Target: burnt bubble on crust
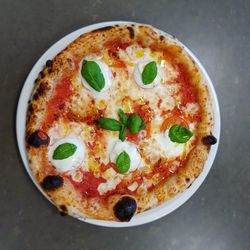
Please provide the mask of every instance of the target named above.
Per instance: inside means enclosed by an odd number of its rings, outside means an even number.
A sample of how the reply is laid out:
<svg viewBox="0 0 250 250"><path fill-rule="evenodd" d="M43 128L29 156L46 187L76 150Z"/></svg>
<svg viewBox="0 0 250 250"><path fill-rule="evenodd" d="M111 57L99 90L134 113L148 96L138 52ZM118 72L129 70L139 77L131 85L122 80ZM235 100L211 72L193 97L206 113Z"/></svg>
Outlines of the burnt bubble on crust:
<svg viewBox="0 0 250 250"><path fill-rule="evenodd" d="M43 180L41 184L42 188L47 191L52 191L62 186L63 184L63 178L61 176L57 175L50 175L46 176Z"/></svg>
<svg viewBox="0 0 250 250"><path fill-rule="evenodd" d="M30 135L27 140L28 144L37 148L43 145L48 145L50 141L50 139L48 135L43 131L39 129L40 130L37 130Z"/></svg>
<svg viewBox="0 0 250 250"><path fill-rule="evenodd" d="M116 217L117 218L121 221L130 221L133 216L135 213L137 209L137 204L135 199L129 196L123 196L116 204L113 209L114 209L114 213Z"/></svg>
<svg viewBox="0 0 250 250"><path fill-rule="evenodd" d="M112 26L107 26L105 27L99 28L92 31L93 33L96 32L106 31L111 29L114 27Z"/></svg>
<svg viewBox="0 0 250 250"><path fill-rule="evenodd" d="M44 95L46 91L46 84L42 82L37 89L33 96L33 100L37 100L39 97Z"/></svg>
<svg viewBox="0 0 250 250"><path fill-rule="evenodd" d="M68 215L68 211L66 206L64 205L60 205L59 207L59 211L61 216L65 216Z"/></svg>
<svg viewBox="0 0 250 250"><path fill-rule="evenodd" d="M160 35L160 40L163 41L164 40L164 36L162 35Z"/></svg>
<svg viewBox="0 0 250 250"><path fill-rule="evenodd" d="M45 77L45 72L42 70L39 74L39 75L41 79Z"/></svg>
<svg viewBox="0 0 250 250"><path fill-rule="evenodd" d="M203 144L206 145L213 145L217 143L217 141L216 137L212 135L209 135L202 138L202 140Z"/></svg>
<svg viewBox="0 0 250 250"><path fill-rule="evenodd" d="M61 205L60 206L60 210L64 212L67 212L67 207L63 204Z"/></svg>
<svg viewBox="0 0 250 250"><path fill-rule="evenodd" d="M47 60L46 63L46 67L51 67L52 65L52 60Z"/></svg>
<svg viewBox="0 0 250 250"><path fill-rule="evenodd" d="M135 35L133 27L129 26L127 28L129 32L129 35L131 39L134 39Z"/></svg>

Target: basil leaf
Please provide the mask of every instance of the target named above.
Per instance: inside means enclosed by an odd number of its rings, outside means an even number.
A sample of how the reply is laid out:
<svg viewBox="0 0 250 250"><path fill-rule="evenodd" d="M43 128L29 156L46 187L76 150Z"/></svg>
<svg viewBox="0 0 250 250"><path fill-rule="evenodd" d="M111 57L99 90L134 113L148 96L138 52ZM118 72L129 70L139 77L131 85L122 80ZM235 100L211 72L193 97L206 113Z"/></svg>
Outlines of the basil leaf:
<svg viewBox="0 0 250 250"><path fill-rule="evenodd" d="M108 130L115 131L119 131L121 129L121 125L120 122L114 119L110 118L101 118L97 121L100 126L101 127Z"/></svg>
<svg viewBox="0 0 250 250"><path fill-rule="evenodd" d="M55 160L62 160L67 158L73 155L75 152L77 148L77 146L73 144L69 143L64 143L60 145L54 150L52 158Z"/></svg>
<svg viewBox="0 0 250 250"><path fill-rule="evenodd" d="M142 80L143 84L147 85L148 84L152 83L157 75L157 66L155 61L153 61L147 64L146 65L143 70L142 75Z"/></svg>
<svg viewBox="0 0 250 250"><path fill-rule="evenodd" d="M116 160L116 165L118 169L119 172L123 174L124 173L128 172L128 171L130 167L130 163L131 161L129 155L125 152L127 151L122 151L119 155Z"/></svg>
<svg viewBox="0 0 250 250"><path fill-rule="evenodd" d="M121 141L125 141L126 135L126 128L123 124L120 130L119 137L119 138Z"/></svg>
<svg viewBox="0 0 250 250"><path fill-rule="evenodd" d="M121 109L119 109L118 112L118 114L120 118L122 124L126 126L127 122L127 117L123 110Z"/></svg>
<svg viewBox="0 0 250 250"><path fill-rule="evenodd" d="M181 125L177 124L175 125L174 125L170 128L168 136L172 142L182 143L186 143L193 135L193 133L187 128Z"/></svg>
<svg viewBox="0 0 250 250"><path fill-rule="evenodd" d="M105 84L105 80L101 70L99 66L96 62L84 60L82 64L81 73L83 77L92 88L99 92L104 88Z"/></svg>
<svg viewBox="0 0 250 250"><path fill-rule="evenodd" d="M131 133L134 134L138 133L139 131L145 128L145 123L141 118L140 116L135 113L134 113L128 118L127 125L127 126Z"/></svg>

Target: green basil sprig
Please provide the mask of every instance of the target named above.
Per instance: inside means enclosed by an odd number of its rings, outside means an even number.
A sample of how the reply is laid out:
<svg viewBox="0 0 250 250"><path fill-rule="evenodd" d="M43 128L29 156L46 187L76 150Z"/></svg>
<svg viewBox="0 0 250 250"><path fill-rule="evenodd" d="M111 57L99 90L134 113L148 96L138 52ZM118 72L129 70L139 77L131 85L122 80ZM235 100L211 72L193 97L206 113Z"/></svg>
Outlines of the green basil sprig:
<svg viewBox="0 0 250 250"><path fill-rule="evenodd" d="M123 110L121 109L119 109L118 112L119 117L120 117L121 122L125 127L127 124L127 117Z"/></svg>
<svg viewBox="0 0 250 250"><path fill-rule="evenodd" d="M126 128L123 124L120 130L119 137L119 138L121 141L125 141L126 137Z"/></svg>
<svg viewBox="0 0 250 250"><path fill-rule="evenodd" d="M99 126L105 129L113 131L119 131L119 140L124 141L126 137L126 128L128 128L132 134L135 134L139 132L146 127L145 123L140 116L135 113L131 114L128 119L127 117L123 110L119 109L118 114L120 118L120 122L112 118L101 118L96 122L100 125Z"/></svg>
<svg viewBox="0 0 250 250"><path fill-rule="evenodd" d="M135 113L134 113L128 118L127 125L127 126L131 133L134 134L138 133L146 127L145 123L140 116Z"/></svg>
<svg viewBox="0 0 250 250"><path fill-rule="evenodd" d="M77 146L73 144L69 143L64 143L60 145L54 150L52 158L55 160L62 160L67 158L73 155L75 152L77 148Z"/></svg>
<svg viewBox="0 0 250 250"><path fill-rule="evenodd" d="M119 173L125 174L124 173L128 172L128 169L129 171L131 161L129 155L125 152L127 151L122 151L119 155L116 160L116 165L118 169Z"/></svg>
<svg viewBox="0 0 250 250"><path fill-rule="evenodd" d="M168 136L172 142L182 143L186 143L193 135L193 133L187 128L181 125L177 124L174 124L169 130Z"/></svg>
<svg viewBox="0 0 250 250"><path fill-rule="evenodd" d="M157 75L157 65L155 61L153 61L149 63L145 65L145 66L142 73L142 80L143 84L147 85L148 84L152 83Z"/></svg>
<svg viewBox="0 0 250 250"><path fill-rule="evenodd" d="M92 88L99 92L104 88L105 84L105 80L102 72L99 66L96 62L84 60L82 64L81 73L83 77Z"/></svg>
<svg viewBox="0 0 250 250"><path fill-rule="evenodd" d="M98 121L98 123L102 128L113 131L119 131L121 129L121 125L120 122L112 118L100 118Z"/></svg>

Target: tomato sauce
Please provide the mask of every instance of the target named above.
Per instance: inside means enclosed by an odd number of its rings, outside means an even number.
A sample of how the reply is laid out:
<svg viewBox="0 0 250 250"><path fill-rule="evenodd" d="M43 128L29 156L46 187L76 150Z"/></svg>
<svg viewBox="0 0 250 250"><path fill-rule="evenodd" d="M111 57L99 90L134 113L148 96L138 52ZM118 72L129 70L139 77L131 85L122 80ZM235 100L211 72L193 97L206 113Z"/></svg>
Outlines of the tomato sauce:
<svg viewBox="0 0 250 250"><path fill-rule="evenodd" d="M135 176L128 181L123 180L112 190L107 192L101 196L97 189L100 184L107 181L101 177L96 177L92 172L83 172L83 177L81 182L75 182L71 177L67 176L75 188L80 192L82 196L88 198L97 197L101 200L105 201L108 196L114 194L131 194L135 193L126 188L135 181L140 185L143 183L143 177L151 180L154 175L158 174L159 176L157 184L152 186L147 190L152 191L158 186L165 182L167 178L177 173L186 163L180 159L175 159L181 164L175 168L173 162L171 162L160 160L154 165L151 173L138 176L134 175ZM185 66L185 65L179 62L178 57L180 57L181 49L177 46L172 46L164 50L156 46L152 45L151 49L154 50L163 51L164 58L170 61L174 68L178 71L178 75L176 81L180 84L181 102L178 107L176 107L167 115L173 116L177 119L180 124L186 125L186 122L200 119L200 112L192 117L185 117L185 114L181 111L181 107L186 105L188 103L197 102L197 90L191 85L192 81L192 75ZM47 123L51 124L55 119L54 115L60 112L59 106L62 105L65 98L65 93L70 93L67 82L68 81L62 80L61 87L59 90L56 89L54 98L50 101L48 110L51 110L47 118ZM104 45L110 56L112 56L114 62L112 66L120 68L126 68L126 64L120 59L117 52L121 49L125 50L128 46L132 45L130 43L122 42L121 39L116 39L105 43ZM135 104L134 111L136 113L145 121L147 134L150 132L150 122L153 117L153 113L149 106L149 102L145 102L145 104ZM133 134L127 129L126 139L134 143L138 143L139 138L139 134ZM116 170L115 164L111 163L106 164L100 163L100 172L104 172L111 167ZM95 143L93 143L88 145L92 151L95 147ZM182 116L186 121L178 120L177 118ZM158 108L160 108L162 100L157 103ZM166 128L172 121L166 121ZM86 118L85 117L79 120L86 122ZM72 114L72 119L76 119ZM93 122L93 120L88 122Z"/></svg>
<svg viewBox="0 0 250 250"><path fill-rule="evenodd" d="M136 144L138 143L139 137L139 133L135 134L132 134L127 128L126 133L126 138L127 140Z"/></svg>
<svg viewBox="0 0 250 250"><path fill-rule="evenodd" d="M159 160L155 165L152 172L149 174L145 175L146 178L150 180L154 175L159 174L159 177L158 182L156 185L152 185L152 186L148 188L148 191L152 191L157 187L163 183L165 182L165 180L176 173L180 167L180 166L177 168L173 168L171 162L167 162L165 161Z"/></svg>
<svg viewBox="0 0 250 250"><path fill-rule="evenodd" d="M98 191L97 189L100 184L106 182L106 181L104 178L100 177L95 177L93 173L89 172L82 172L83 176L81 182L77 182L73 180L70 176L66 176L71 182L75 189L79 191L83 197L89 198L96 197L100 196Z"/></svg>
<svg viewBox="0 0 250 250"><path fill-rule="evenodd" d="M70 78L66 77L66 78L61 79L59 83L57 84L56 85L53 96L49 101L46 110L45 118L42 124L42 129L46 131L53 123L54 121L58 119L61 113L63 113L65 107L65 103L70 97L72 93L71 89L70 88L71 82Z"/></svg>
<svg viewBox="0 0 250 250"><path fill-rule="evenodd" d="M117 38L118 39L115 39L108 41L104 44L104 48L105 47L110 50L113 51L119 51L117 50L122 49L124 50L129 46L132 44L127 42L122 42L121 39Z"/></svg>
<svg viewBox="0 0 250 250"><path fill-rule="evenodd" d="M180 91L182 95L182 105L184 105L188 103L189 102L195 102L197 101L196 94L196 90L191 86L190 81L191 83L190 75L185 68L183 64L179 63L178 62L177 67L179 73L177 79L177 80L181 86L181 90Z"/></svg>
<svg viewBox="0 0 250 250"><path fill-rule="evenodd" d="M131 43L123 42L122 43L121 39L114 39L116 40L107 41L104 45L108 50L108 52L110 56L113 60L112 67L119 68L121 68L126 69L127 67L125 62L119 58L118 54L117 53L120 49L125 50L129 45L130 47Z"/></svg>

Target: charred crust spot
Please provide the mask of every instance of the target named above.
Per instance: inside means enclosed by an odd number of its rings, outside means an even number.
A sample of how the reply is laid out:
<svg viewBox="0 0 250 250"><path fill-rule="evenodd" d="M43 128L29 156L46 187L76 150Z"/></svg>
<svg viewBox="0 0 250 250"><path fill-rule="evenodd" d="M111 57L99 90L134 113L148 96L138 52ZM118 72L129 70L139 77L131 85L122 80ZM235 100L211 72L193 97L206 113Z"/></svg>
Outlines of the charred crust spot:
<svg viewBox="0 0 250 250"><path fill-rule="evenodd" d="M46 67L51 67L53 63L52 64L52 60L47 60L46 63Z"/></svg>
<svg viewBox="0 0 250 250"><path fill-rule="evenodd" d="M134 30L132 27L128 26L127 28L129 32L130 39L134 39L135 35Z"/></svg>
<svg viewBox="0 0 250 250"><path fill-rule="evenodd" d="M46 176L43 180L41 184L42 188L47 191L53 191L62 186L63 184L63 178L61 176L57 175L50 175Z"/></svg>
<svg viewBox="0 0 250 250"><path fill-rule="evenodd" d="M163 35L159 35L161 36L159 37L162 42L164 40L164 36Z"/></svg>
<svg viewBox="0 0 250 250"><path fill-rule="evenodd" d="M64 205L60 205L60 210L64 212L67 212L67 207Z"/></svg>
<svg viewBox="0 0 250 250"><path fill-rule="evenodd" d="M37 89L34 95L33 96L33 100L37 100L39 97L44 95L47 88L46 89L46 84L42 82Z"/></svg>
<svg viewBox="0 0 250 250"><path fill-rule="evenodd" d="M33 100L37 100L39 97L39 96L36 92L33 96Z"/></svg>
<svg viewBox="0 0 250 250"><path fill-rule="evenodd" d="M39 74L41 78L44 78L45 76L44 70L43 72L42 70Z"/></svg>
<svg viewBox="0 0 250 250"><path fill-rule="evenodd" d="M186 177L185 180L188 184L190 182L190 178Z"/></svg>
<svg viewBox="0 0 250 250"><path fill-rule="evenodd" d="M113 26L108 26L100 28L99 28L92 31L92 33L106 31L111 29L115 27Z"/></svg>
<svg viewBox="0 0 250 250"><path fill-rule="evenodd" d="M28 106L28 112L32 113L34 110L32 103L31 102Z"/></svg>
<svg viewBox="0 0 250 250"><path fill-rule="evenodd" d="M43 145L47 145L46 146L49 144L50 140L49 136L43 131L39 129L40 130L37 130L30 135L29 136L27 140L27 142L28 144L37 148Z"/></svg>

